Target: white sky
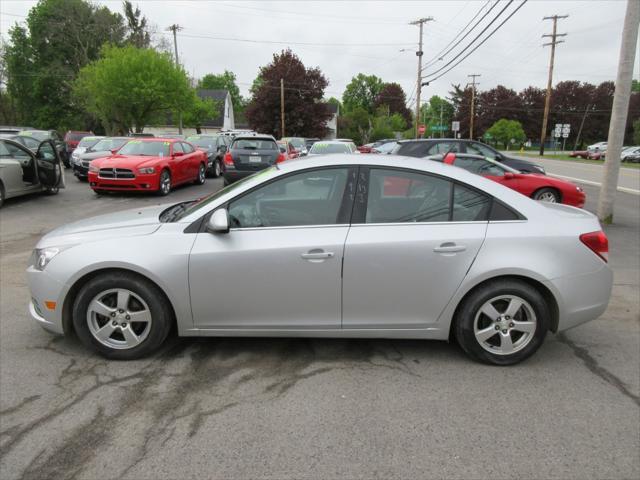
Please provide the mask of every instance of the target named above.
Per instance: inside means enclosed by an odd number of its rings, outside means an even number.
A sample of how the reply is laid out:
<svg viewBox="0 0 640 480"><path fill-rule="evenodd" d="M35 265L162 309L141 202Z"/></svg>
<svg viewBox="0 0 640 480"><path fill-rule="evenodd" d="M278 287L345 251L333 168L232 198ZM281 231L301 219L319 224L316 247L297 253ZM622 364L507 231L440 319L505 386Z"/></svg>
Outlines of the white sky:
<svg viewBox="0 0 640 480"><path fill-rule="evenodd" d="M418 27L409 25L409 21L432 15L435 21L425 24L424 60L428 61L448 44L482 7L487 8L486 1L268 1L144 0L137 3L150 22L163 31L170 24L177 23L185 28L178 36L180 60L190 74L198 78L207 73L219 73L226 69L236 73L241 91L245 96L260 67L271 60L273 53L290 46L307 66L319 66L330 82L325 95L340 97L347 83L359 72L378 75L386 82L399 82L412 99L416 81ZM569 18L559 21L558 32L568 34L557 48L554 81L577 80L595 83L615 79L626 1L619 0L545 1L530 0L489 40L452 71L423 89L423 100L434 94L446 95L452 83L466 84L468 74L479 73L480 91L501 84L518 91L529 85L546 87L549 47L542 48L542 33L551 33L552 21L542 21L543 16L568 14ZM22 18L36 2L32 0L0 0L0 28L4 38L10 25ZM121 0L100 0L111 9L121 11ZM516 7L520 0L516 0L488 31L492 29ZM442 61L436 61L431 71L450 60L459 49L455 49ZM492 18L508 1L502 0L486 19ZM463 41L463 46L479 32L479 28ZM640 62L636 61L634 78L638 78Z"/></svg>

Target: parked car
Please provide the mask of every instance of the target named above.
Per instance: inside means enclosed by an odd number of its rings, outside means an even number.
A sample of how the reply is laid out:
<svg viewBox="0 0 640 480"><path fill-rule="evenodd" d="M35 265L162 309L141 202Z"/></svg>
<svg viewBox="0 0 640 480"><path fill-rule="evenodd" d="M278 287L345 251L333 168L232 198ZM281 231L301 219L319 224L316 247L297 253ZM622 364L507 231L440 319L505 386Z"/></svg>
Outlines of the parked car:
<svg viewBox="0 0 640 480"><path fill-rule="evenodd" d="M107 191L140 191L155 192L160 195L168 195L173 187L183 183L193 182L200 185L205 183L207 158L205 152L197 149L190 143L173 139L153 138L155 139L134 139L125 144L116 154L90 161L88 178L90 187L98 194Z"/></svg>
<svg viewBox="0 0 640 480"><path fill-rule="evenodd" d="M67 150L65 142L55 130L23 130L18 133L19 136L31 137L41 142L47 140L51 140L53 143L65 167L69 168L71 166L70 161L70 156Z"/></svg>
<svg viewBox="0 0 640 480"><path fill-rule="evenodd" d="M281 153L277 143L274 137L269 135L239 135L235 137L229 149L223 158L223 183L226 185L246 177L275 164L285 161L285 156Z"/></svg>
<svg viewBox="0 0 640 480"><path fill-rule="evenodd" d="M308 155L344 154L352 154L358 152L356 145L352 142L336 141L322 141L314 143Z"/></svg>
<svg viewBox="0 0 640 480"><path fill-rule="evenodd" d="M607 142L598 142L587 147L587 151L589 152L606 151L607 147Z"/></svg>
<svg viewBox="0 0 640 480"><path fill-rule="evenodd" d="M562 203L580 208L584 206L586 197L582 188L568 181L535 173L526 174L491 159L476 155L455 153L449 153L445 156L439 155L427 158L432 160L439 161L462 168L472 173L486 177L533 199L553 203Z"/></svg>
<svg viewBox="0 0 640 480"><path fill-rule="evenodd" d="M294 147L292 143L287 141L279 140L277 143L281 154L284 154L285 160L289 160L297 158L301 156L298 150Z"/></svg>
<svg viewBox="0 0 640 480"><path fill-rule="evenodd" d="M224 155L227 151L231 143L231 137L226 135L210 135L205 134L201 135L194 135L187 138L187 141L191 143L197 147L206 151L207 157L207 175L217 178L222 174L222 164Z"/></svg>
<svg viewBox="0 0 640 480"><path fill-rule="evenodd" d="M132 139L129 137L104 137L95 144L87 149L84 153L80 154L78 160L73 163L73 171L75 176L80 180L85 180L88 178L88 174L90 162L96 159L106 157L114 154L125 144Z"/></svg>
<svg viewBox="0 0 640 480"><path fill-rule="evenodd" d="M0 134L0 137L2 137L19 143L31 150L36 153L42 142L32 137L27 136L15 135L11 135Z"/></svg>
<svg viewBox="0 0 640 480"><path fill-rule="evenodd" d="M305 144L307 152L309 151L312 145L316 142L322 140L319 138L305 138Z"/></svg>
<svg viewBox="0 0 640 480"><path fill-rule="evenodd" d="M587 211L550 203L536 202L498 184L460 169L419 159L382 155L361 156L357 165L350 153L285 162L199 200L117 212L78 221L48 233L38 243L27 270L31 317L41 326L56 333L77 336L85 346L109 358L124 360L144 357L160 347L172 330L183 336L305 336L455 340L472 359L492 364L509 365L526 359L540 348L548 332L560 332L596 318L607 309L614 277L607 263L608 241L596 217ZM404 181L406 189L385 195L385 184Z"/></svg>
<svg viewBox="0 0 640 480"><path fill-rule="evenodd" d="M517 170L524 173L546 173L544 167L536 163L526 160L511 157L499 152L492 147L478 141L461 139L448 139L420 139L399 141L399 146L392 152L395 154L423 158L432 155L445 154L449 152L460 153L468 153L478 155L492 159Z"/></svg>
<svg viewBox="0 0 640 480"><path fill-rule="evenodd" d="M605 150L595 150L591 151L588 151L587 156L588 159L593 160L604 160L606 152Z"/></svg>
<svg viewBox="0 0 640 480"><path fill-rule="evenodd" d="M81 154L85 153L88 149L99 142L100 140L106 138L103 136L85 136L78 142L75 148L71 154L71 161L72 167L79 162Z"/></svg>
<svg viewBox="0 0 640 480"><path fill-rule="evenodd" d="M621 162L632 162L636 163L640 162L640 146L632 146L634 147L629 147L623 150L621 154Z"/></svg>
<svg viewBox="0 0 640 480"><path fill-rule="evenodd" d="M68 131L64 137L64 142L65 142L68 155L71 155L82 139L88 136L92 136L94 132L88 131Z"/></svg>
<svg viewBox="0 0 640 480"><path fill-rule="evenodd" d="M291 143L298 152L300 156L304 156L308 154L308 151L306 143L306 139L301 137L283 137L280 141L286 141Z"/></svg>
<svg viewBox="0 0 640 480"><path fill-rule="evenodd" d="M372 153L374 143L373 142L371 143L365 144L357 147L357 150L361 153Z"/></svg>
<svg viewBox="0 0 640 480"><path fill-rule="evenodd" d="M45 192L49 194L57 194L60 188L65 188L62 162L54 144L49 139L41 142L39 148L34 152L18 142L0 137L0 208L6 199L37 192Z"/></svg>
<svg viewBox="0 0 640 480"><path fill-rule="evenodd" d="M586 150L576 150L578 151L573 151L568 155L573 158L578 158L587 159L588 157L589 152Z"/></svg>
<svg viewBox="0 0 640 480"><path fill-rule="evenodd" d="M6 134L13 135L17 134L22 131L27 130L34 130L34 128L32 127L16 126L12 126L2 125L4 126L0 126L0 134Z"/></svg>
<svg viewBox="0 0 640 480"><path fill-rule="evenodd" d="M372 149L371 153L387 154L391 154L395 149L398 145L398 141L392 141L390 142L385 142L381 144L376 146Z"/></svg>

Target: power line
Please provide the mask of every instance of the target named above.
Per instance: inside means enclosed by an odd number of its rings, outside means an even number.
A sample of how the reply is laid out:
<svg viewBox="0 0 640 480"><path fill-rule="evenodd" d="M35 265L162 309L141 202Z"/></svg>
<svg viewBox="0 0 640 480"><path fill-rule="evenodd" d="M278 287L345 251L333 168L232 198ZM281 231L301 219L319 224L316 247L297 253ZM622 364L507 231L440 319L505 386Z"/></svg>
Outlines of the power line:
<svg viewBox="0 0 640 480"><path fill-rule="evenodd" d="M521 4L506 18L478 44L469 52L456 63L448 69L437 76L432 78L427 79L428 83L434 81L440 78L453 69L472 54L490 38L495 34L495 32L501 28L507 21L515 15L519 9L526 4L528 0L523 0Z"/></svg>

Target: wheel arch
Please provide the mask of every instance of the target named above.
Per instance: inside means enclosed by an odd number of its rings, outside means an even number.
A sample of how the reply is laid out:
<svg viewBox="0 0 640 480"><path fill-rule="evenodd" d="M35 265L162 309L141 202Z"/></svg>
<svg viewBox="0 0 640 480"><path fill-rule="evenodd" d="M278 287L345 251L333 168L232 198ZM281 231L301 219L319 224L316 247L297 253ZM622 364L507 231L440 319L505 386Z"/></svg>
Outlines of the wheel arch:
<svg viewBox="0 0 640 480"><path fill-rule="evenodd" d="M530 197L531 198L533 199L539 191L546 189L552 190L557 194L559 198L559 202L557 203L562 203L563 199L563 194L561 190L557 187L553 185L548 185L544 186L541 186L535 189L532 193Z"/></svg>
<svg viewBox="0 0 640 480"><path fill-rule="evenodd" d="M172 328L177 327L177 321L176 310L171 300L164 290L159 284L149 277L134 270L120 267L108 267L106 268L100 268L89 272L76 279L65 295L62 311L62 325L65 336L74 332L72 316L73 306L75 300L83 285L92 279L100 275L110 273L124 273L136 276L149 282L155 286L161 292L171 309L172 323Z"/></svg>
<svg viewBox="0 0 640 480"><path fill-rule="evenodd" d="M538 291L543 297L549 308L550 314L549 330L555 333L558 329L559 321L559 305L557 299L550 289L538 280L523 275L515 274L507 274L494 276L483 280L469 289L458 302L452 315L449 330L449 342L454 338L453 334L455 326L455 322L459 311L465 300L472 294L480 288L487 284L497 280L518 280L527 283Z"/></svg>

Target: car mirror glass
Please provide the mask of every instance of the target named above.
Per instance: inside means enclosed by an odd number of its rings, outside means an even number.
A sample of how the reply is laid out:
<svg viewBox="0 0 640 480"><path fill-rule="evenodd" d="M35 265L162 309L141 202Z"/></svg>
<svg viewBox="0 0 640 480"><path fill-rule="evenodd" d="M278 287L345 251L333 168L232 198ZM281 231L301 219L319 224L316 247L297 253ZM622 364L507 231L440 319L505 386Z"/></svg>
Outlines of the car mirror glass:
<svg viewBox="0 0 640 480"><path fill-rule="evenodd" d="M211 233L229 233L229 226L228 211L224 208L220 208L213 213L209 218L207 225L207 231Z"/></svg>

